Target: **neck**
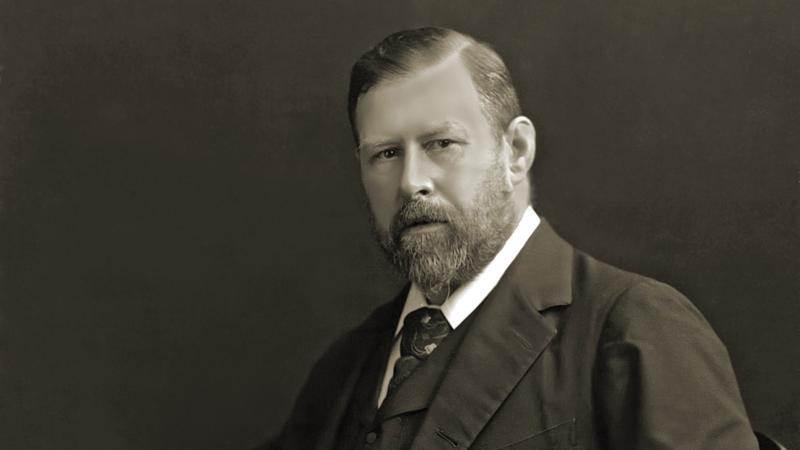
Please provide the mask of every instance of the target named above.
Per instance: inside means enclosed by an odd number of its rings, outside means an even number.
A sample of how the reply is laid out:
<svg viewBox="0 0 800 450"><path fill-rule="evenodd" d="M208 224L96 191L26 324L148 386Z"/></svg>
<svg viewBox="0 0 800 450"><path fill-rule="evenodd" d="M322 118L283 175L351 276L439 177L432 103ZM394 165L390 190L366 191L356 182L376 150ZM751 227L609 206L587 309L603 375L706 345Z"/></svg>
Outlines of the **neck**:
<svg viewBox="0 0 800 450"><path fill-rule="evenodd" d="M530 181L526 178L524 182L520 183L514 187L512 194L512 199L513 207L512 205L514 227L516 227L519 223L525 210L531 205L531 186Z"/></svg>

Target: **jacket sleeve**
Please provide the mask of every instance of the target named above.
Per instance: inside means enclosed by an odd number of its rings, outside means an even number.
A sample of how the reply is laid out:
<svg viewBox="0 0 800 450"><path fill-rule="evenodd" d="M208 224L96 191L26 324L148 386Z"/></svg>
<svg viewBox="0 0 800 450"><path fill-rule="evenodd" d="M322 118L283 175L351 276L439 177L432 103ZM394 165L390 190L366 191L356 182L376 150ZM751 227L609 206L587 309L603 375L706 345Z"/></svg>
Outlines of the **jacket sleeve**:
<svg viewBox="0 0 800 450"><path fill-rule="evenodd" d="M711 450L756 450L758 446L745 411L726 349L699 311L682 295L667 285L650 280L644 280L629 288L619 296L610 311L604 326L596 367L595 402L602 436L612 450L650 450L673 449Z"/></svg>

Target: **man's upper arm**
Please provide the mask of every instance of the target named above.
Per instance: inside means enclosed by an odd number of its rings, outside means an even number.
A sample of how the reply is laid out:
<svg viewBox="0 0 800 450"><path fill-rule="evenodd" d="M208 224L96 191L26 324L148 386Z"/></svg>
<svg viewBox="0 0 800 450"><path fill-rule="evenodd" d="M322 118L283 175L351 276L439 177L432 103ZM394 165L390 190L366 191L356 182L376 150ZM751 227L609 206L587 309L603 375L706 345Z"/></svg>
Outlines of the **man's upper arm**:
<svg viewBox="0 0 800 450"><path fill-rule="evenodd" d="M745 412L726 349L697 309L682 295L668 286L651 280L645 280L629 288L618 297L608 316L600 346L597 363L595 399L602 431L611 449L690 449L694 450L715 449L723 450L757 449L757 444Z"/></svg>
<svg viewBox="0 0 800 450"><path fill-rule="evenodd" d="M312 448L335 403L337 398L341 391L342 383L352 368L348 363L350 351L357 343L360 335L357 329L347 333L332 344L314 364L298 395L288 419L278 434L262 445L253 450L305 449Z"/></svg>

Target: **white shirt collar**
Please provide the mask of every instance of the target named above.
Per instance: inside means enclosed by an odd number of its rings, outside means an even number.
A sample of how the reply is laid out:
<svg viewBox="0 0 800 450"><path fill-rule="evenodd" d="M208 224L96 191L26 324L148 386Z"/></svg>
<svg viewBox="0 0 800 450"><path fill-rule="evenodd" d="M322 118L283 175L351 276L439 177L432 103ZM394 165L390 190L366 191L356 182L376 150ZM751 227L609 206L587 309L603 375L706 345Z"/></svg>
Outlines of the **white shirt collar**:
<svg viewBox="0 0 800 450"><path fill-rule="evenodd" d="M540 219L532 208L528 205L514 231L494 258L475 278L456 289L441 306L429 304L421 291L415 284L411 286L397 325L395 335L399 334L406 316L411 312L423 307L427 307L441 309L445 317L453 329L458 327L483 301L494 288L540 223Z"/></svg>

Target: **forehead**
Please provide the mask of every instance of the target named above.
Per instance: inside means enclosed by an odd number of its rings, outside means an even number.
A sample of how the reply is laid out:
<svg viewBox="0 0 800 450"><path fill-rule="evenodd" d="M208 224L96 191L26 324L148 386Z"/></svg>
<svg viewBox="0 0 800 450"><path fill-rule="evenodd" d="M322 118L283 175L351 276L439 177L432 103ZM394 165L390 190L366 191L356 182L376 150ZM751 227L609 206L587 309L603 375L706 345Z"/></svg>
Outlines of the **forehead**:
<svg viewBox="0 0 800 450"><path fill-rule="evenodd" d="M468 71L459 57L454 55L435 65L414 71L410 74L381 82L364 94L359 101L356 111L356 124L362 140L367 139L391 138L403 135L425 132L430 127L446 122L458 124L469 129L488 127L480 108L480 99Z"/></svg>

